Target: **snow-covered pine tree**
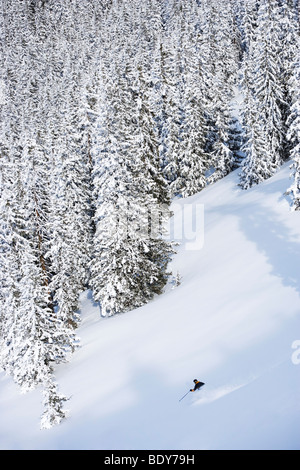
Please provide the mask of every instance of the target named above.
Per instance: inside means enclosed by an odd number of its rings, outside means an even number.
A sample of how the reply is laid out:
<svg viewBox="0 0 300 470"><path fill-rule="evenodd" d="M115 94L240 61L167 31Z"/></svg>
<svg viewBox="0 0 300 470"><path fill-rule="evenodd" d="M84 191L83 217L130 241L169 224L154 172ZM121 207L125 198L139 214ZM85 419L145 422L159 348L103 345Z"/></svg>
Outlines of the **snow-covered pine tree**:
<svg viewBox="0 0 300 470"><path fill-rule="evenodd" d="M180 32L181 2L176 2L173 0L168 0L162 3L155 1L156 19L156 27L157 33L153 38L153 44L149 57L150 64L151 96L151 102L155 120L159 145L159 158L164 177L169 184L172 194L172 184L177 177L177 163L180 152L179 148L180 144L180 129L182 118L182 113L181 98L183 90L182 83L183 76L180 66L179 40ZM147 41L144 47L148 48Z"/></svg>
<svg viewBox="0 0 300 470"><path fill-rule="evenodd" d="M205 63L201 56L201 49L199 19L199 11L195 0L183 0L177 7L177 15L173 22L173 29L169 34L168 42L166 42L164 58L166 75L165 112L165 149L166 163L164 167L164 173L170 184L171 194L187 197L201 190L206 185L205 174L207 167L207 157L205 150L207 129L206 125L205 90L206 76Z"/></svg>
<svg viewBox="0 0 300 470"><path fill-rule="evenodd" d="M15 320L20 298L18 285L20 276L20 260L18 255L22 248L21 237L17 236L16 228L20 219L20 208L19 204L20 188L19 180L16 165L12 165L2 146L1 167L0 166L1 183L0 210L0 235L1 239L0 250L0 296L1 302L0 325L0 366L5 370L8 375L12 375L15 361L14 354L15 338L17 334Z"/></svg>
<svg viewBox="0 0 300 470"><path fill-rule="evenodd" d="M58 385L54 380L52 376L48 376L44 383L43 398L43 403L44 411L41 418L41 429L49 429L53 426L59 424L66 416L66 412L63 408L63 404L68 400L65 396L58 393Z"/></svg>
<svg viewBox="0 0 300 470"><path fill-rule="evenodd" d="M300 81L300 37L298 36L294 51L295 57L293 61L293 74L290 79L289 83L290 87L290 94L292 97L292 102L290 110L290 114L287 122L288 128L288 132L287 137L291 146L290 157L292 160L292 166L293 172L292 174L293 182L287 192L292 196L292 210L300 210L300 89L299 85Z"/></svg>
<svg viewBox="0 0 300 470"><path fill-rule="evenodd" d="M231 103L234 95L233 88L236 83L238 63L240 55L240 47L237 41L238 32L230 2L225 2L220 6L219 2L214 1L204 2L203 31L204 31L203 44L203 49L207 59L209 79L207 85L207 93L210 102L208 107L210 127L208 147L210 155L210 165L214 170L208 181L211 183L227 175L234 168L235 160L230 144L232 139L231 135L232 131L232 124L233 120L231 110Z"/></svg>
<svg viewBox="0 0 300 470"><path fill-rule="evenodd" d="M263 0L260 5L258 13L258 26L256 30L255 38L250 46L248 65L246 73L247 78L244 82L248 88L245 93L247 95L246 110L247 115L245 121L248 140L246 147L246 157L243 163L240 186L246 189L268 178L274 174L283 161L282 147L284 123L283 124L282 105L284 96L281 75L281 64L280 59L281 55L279 10L276 2L272 0Z"/></svg>
<svg viewBox="0 0 300 470"><path fill-rule="evenodd" d="M21 158L19 181L21 187L18 194L19 216L15 229L18 241L18 250L16 254L19 260L19 274L16 284L18 295L18 303L14 318L14 348L13 355L14 359L13 372L14 379L25 391L33 388L38 384L43 384L52 372L52 364L65 361L73 340L73 334L54 310L49 284L49 279L44 260L42 247L41 222L37 204L36 189L38 185L34 163L34 142L29 141L24 134L24 143Z"/></svg>
<svg viewBox="0 0 300 470"><path fill-rule="evenodd" d="M86 92L85 82L86 78L83 65L86 58L81 50L82 45L77 36L85 42L80 26L72 30L71 25L66 32L66 37L72 36L74 40L71 47L65 37L54 36L53 41L56 46L51 49L51 72L48 78L47 96L52 105L48 111L49 116L47 133L46 137L48 152L48 166L50 193L49 197L50 205L50 212L47 228L49 239L47 245L47 260L51 274L50 288L55 306L64 322L71 328L77 328L79 317L76 312L79 305L79 294L87 286L88 278L88 265L90 258L90 243L92 226L91 222L90 203L91 198L90 185L89 131L86 110L83 105ZM66 14L70 22L74 13L70 4ZM50 15L49 21L55 21Z"/></svg>
<svg viewBox="0 0 300 470"><path fill-rule="evenodd" d="M294 99L290 84L294 79L295 49L297 51L297 38L300 34L297 34L298 22L296 7L294 0L282 0L281 5L279 18L280 24L280 37L281 49L280 54L282 87L283 91L283 101L281 105L283 124L283 130L282 153L284 160L289 160L291 148L289 139L287 138L288 132L288 121Z"/></svg>
<svg viewBox="0 0 300 470"><path fill-rule="evenodd" d="M172 30L165 32L158 44L153 56L154 66L158 66L158 70L153 69L153 74L157 76L156 82L160 95L160 105L156 112L156 118L158 121L160 159L164 177L170 186L171 195L175 193L173 187L178 175L178 161L180 154L180 130L182 119L182 109L181 105L182 87L182 76L179 66L177 45L178 41L178 26L174 21Z"/></svg>
<svg viewBox="0 0 300 470"><path fill-rule="evenodd" d="M253 41L255 41L255 31L257 27L257 10L258 4L256 0L241 0L240 11L241 11L241 15L240 19L242 32L242 47L244 52L248 52L251 44L253 47ZM248 56L246 55L244 58Z"/></svg>
<svg viewBox="0 0 300 470"><path fill-rule="evenodd" d="M145 188L148 193L152 195L157 204L166 205L170 205L170 198L169 189L161 171L159 153L159 136L154 112L153 99L153 95L154 91L151 79L151 71L145 66L140 63L135 66L133 70L127 69L126 85L130 91L132 101L134 126L133 127L134 137L132 141L132 152L135 152L137 165L140 167L137 171L142 184L143 177L147 185ZM125 136L125 128L124 130L124 138Z"/></svg>
<svg viewBox="0 0 300 470"><path fill-rule="evenodd" d="M43 383L50 374L50 358L55 361L59 359L53 357L49 350L49 346L52 342L54 337L54 316L49 306L51 301L48 288L40 282L43 277L42 271L38 262L38 246L32 246L32 241L24 240L23 250L20 259L21 268L20 275L20 280L18 284L20 300L15 316L14 349L14 358L13 377L15 382L21 387L22 391L27 391L33 389L39 384Z"/></svg>
<svg viewBox="0 0 300 470"><path fill-rule="evenodd" d="M147 99L148 82L143 79L141 70L122 53L121 57L108 57L102 62L97 101L97 109L92 141L94 198L96 231L93 242L94 250L91 265L91 284L95 300L101 303L102 315L111 315L139 307L152 298L154 294L160 292L166 280L165 270L169 255L167 243L164 252L161 234L153 235L151 223L159 202L166 202L167 192L162 191L165 186L159 172L157 143L155 138L153 118ZM126 45L129 49L134 38L128 36ZM128 31L127 27L122 25L122 31Z"/></svg>
<svg viewBox="0 0 300 470"><path fill-rule="evenodd" d="M245 109L245 119L244 124L246 127L246 142L243 149L246 155L241 167L240 178L240 186L244 189L248 189L257 184L261 183L270 176L269 164L267 160L261 157L266 153L264 136L261 131L263 124L260 117L257 115L254 97L249 95Z"/></svg>
<svg viewBox="0 0 300 470"><path fill-rule="evenodd" d="M79 293L83 288L80 278L80 268L82 260L78 258L78 267L74 252L73 237L73 215L70 209L65 180L66 176L62 168L62 162L56 154L53 158L51 185L52 191L50 201L50 212L49 229L50 239L48 245L47 260L51 268L51 279L49 287L52 293L54 305L58 312L61 319L72 329L76 328L79 322L79 317L77 313L79 298Z"/></svg>
<svg viewBox="0 0 300 470"><path fill-rule="evenodd" d="M144 277L145 260L140 252L140 248L138 240L138 224L140 220L146 225L145 212L141 206L139 190L134 186L130 159L129 162L121 152L120 139L115 137L105 129L97 129L106 139L106 146L102 149L93 148L94 168L94 196L96 233L93 242L94 252L92 257L90 282L92 287L95 300L101 302L102 316L123 312L135 307L141 306L143 294L141 287Z"/></svg>
<svg viewBox="0 0 300 470"><path fill-rule="evenodd" d="M181 67L183 79L182 108L183 109L181 126L179 154L177 158L178 164L177 179L174 185L174 192L185 197L192 195L203 189L206 185L206 178L205 174L208 167L208 157L206 151L206 142L208 130L207 121L207 99L206 101L207 70L205 60L203 60L202 51L203 44L201 39L199 12L196 2L193 0L184 2L182 13L182 26L183 30L181 46L182 59L181 60Z"/></svg>
<svg viewBox="0 0 300 470"><path fill-rule="evenodd" d="M32 197L34 180L32 173L32 167L28 158L28 147L24 145L22 154L14 166L13 180L6 179L4 187L5 192L2 196L1 200L7 210L3 220L5 232L1 232L5 237L1 244L6 256L5 272L6 276L5 285L1 284L2 292L5 296L1 343L1 366L21 387L23 391L29 390L45 380L51 373L51 364L64 359L67 341L51 307L51 300L43 266L41 260L39 225L36 212L36 200Z"/></svg>
<svg viewBox="0 0 300 470"><path fill-rule="evenodd" d="M147 254L147 260L151 260L152 274L156 276L156 280L152 287L154 293L160 293L167 282L167 266L172 252L171 244L163 240L164 226L170 215L169 209L170 199L169 187L163 176L160 165L159 150L159 139L153 105L153 94L152 73L147 62L140 61L136 68L128 73L127 84L132 95L135 112L133 116L134 126L132 131L133 137L131 152L137 156L134 171L135 184L141 188L144 184L146 217L148 222L148 232L144 230L142 238L146 236L144 244L144 249ZM143 224L142 219L139 225L139 231Z"/></svg>
<svg viewBox="0 0 300 470"><path fill-rule="evenodd" d="M11 326L12 330L10 336L13 346L13 366L8 370L23 392L31 390L40 384L43 388L46 399L44 403L45 409L42 420L42 427L49 427L59 422L64 416L60 404L68 399L62 395L58 394L57 387L52 384L53 365L65 361L68 350L73 342L73 334L65 324L62 318L55 314L43 265L41 263L39 236L37 232L35 212L28 199L24 209L23 214L26 225L26 229L31 228L32 238L22 237L22 250L19 249L20 263L19 281L17 285L18 291L18 301ZM29 190L25 198L30 194Z"/></svg>

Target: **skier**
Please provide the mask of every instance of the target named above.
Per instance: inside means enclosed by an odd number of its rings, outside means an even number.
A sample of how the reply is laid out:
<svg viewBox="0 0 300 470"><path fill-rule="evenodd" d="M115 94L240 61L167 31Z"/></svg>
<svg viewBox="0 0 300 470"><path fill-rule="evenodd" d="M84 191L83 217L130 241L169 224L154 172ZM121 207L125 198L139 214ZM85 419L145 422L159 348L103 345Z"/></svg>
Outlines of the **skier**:
<svg viewBox="0 0 300 470"><path fill-rule="evenodd" d="M199 389L204 385L205 385L204 383L199 381L196 379L194 379L194 381L195 385L193 389L190 389L190 392L193 392Z"/></svg>
<svg viewBox="0 0 300 470"><path fill-rule="evenodd" d="M189 390L179 401L181 402L188 394L188 393L193 392L199 389L204 385L206 384L202 382L201 382L196 379L194 379L194 382L195 384L194 388Z"/></svg>

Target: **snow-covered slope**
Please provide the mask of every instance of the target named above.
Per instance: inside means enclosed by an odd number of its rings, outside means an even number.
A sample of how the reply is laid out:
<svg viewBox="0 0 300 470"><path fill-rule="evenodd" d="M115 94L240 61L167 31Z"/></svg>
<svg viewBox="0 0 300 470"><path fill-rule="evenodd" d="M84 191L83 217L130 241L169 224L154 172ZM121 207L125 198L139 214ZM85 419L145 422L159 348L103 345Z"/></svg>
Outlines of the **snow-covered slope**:
<svg viewBox="0 0 300 470"><path fill-rule="evenodd" d="M189 251L183 239L172 264L173 273L181 272L182 284L174 289L169 286L164 294L140 309L108 319L100 319L98 306L93 304L89 291L82 296L82 324L78 332L82 346L73 356L71 362L58 368L55 373L61 392L72 397L67 404L71 415L59 426L42 432L39 428L39 419L42 412L40 389L22 396L11 379L0 373L0 447L4 449L288 449L300 449L300 373L299 354L292 346L300 337L300 213L292 213L283 194L289 184L289 166L285 165L272 179L246 192L237 188L237 171L192 198L174 202L174 231L180 233L182 217L185 223L183 233L188 234L189 217L183 217L185 205L191 204L200 211L204 204L204 241L201 249ZM194 377L206 383L204 388L179 400L191 387ZM202 242L202 227L198 234Z"/></svg>

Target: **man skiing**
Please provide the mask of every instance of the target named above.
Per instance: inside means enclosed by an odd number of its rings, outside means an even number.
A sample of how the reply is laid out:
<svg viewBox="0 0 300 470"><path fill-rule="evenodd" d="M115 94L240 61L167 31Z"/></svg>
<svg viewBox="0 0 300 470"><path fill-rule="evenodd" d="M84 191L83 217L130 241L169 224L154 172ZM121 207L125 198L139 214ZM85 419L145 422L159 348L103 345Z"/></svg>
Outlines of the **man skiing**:
<svg viewBox="0 0 300 470"><path fill-rule="evenodd" d="M189 390L179 401L181 401L189 394L187 393L193 392L199 389L204 385L206 384L202 382L201 382L196 379L194 379L194 384L195 384L194 388Z"/></svg>
<svg viewBox="0 0 300 470"><path fill-rule="evenodd" d="M205 385L204 383L199 381L196 379L194 379L193 383L194 381L195 385L193 389L190 389L190 392L194 392L199 389L204 385Z"/></svg>

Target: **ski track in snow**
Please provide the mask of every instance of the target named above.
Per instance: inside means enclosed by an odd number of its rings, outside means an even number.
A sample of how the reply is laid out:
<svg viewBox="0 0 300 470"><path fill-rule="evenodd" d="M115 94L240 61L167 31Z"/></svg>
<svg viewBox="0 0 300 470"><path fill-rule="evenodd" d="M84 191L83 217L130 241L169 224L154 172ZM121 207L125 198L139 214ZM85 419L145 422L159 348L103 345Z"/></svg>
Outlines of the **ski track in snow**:
<svg viewBox="0 0 300 470"><path fill-rule="evenodd" d="M254 382L264 375L267 371L264 371L264 374L259 375L255 376L256 375L251 375L248 379L230 384L225 385L217 387L214 387L210 385L204 385L199 391L200 397L198 397L194 400L193 405L205 405L216 401L244 387L245 387ZM269 368L269 371L275 370L278 367L285 363L284 361L280 361Z"/></svg>
<svg viewBox="0 0 300 470"><path fill-rule="evenodd" d="M253 379L240 383L229 385L222 386L214 388L211 386L205 386L199 390L200 398L195 399L193 405L205 405L214 402L247 385L255 379L254 377Z"/></svg>

